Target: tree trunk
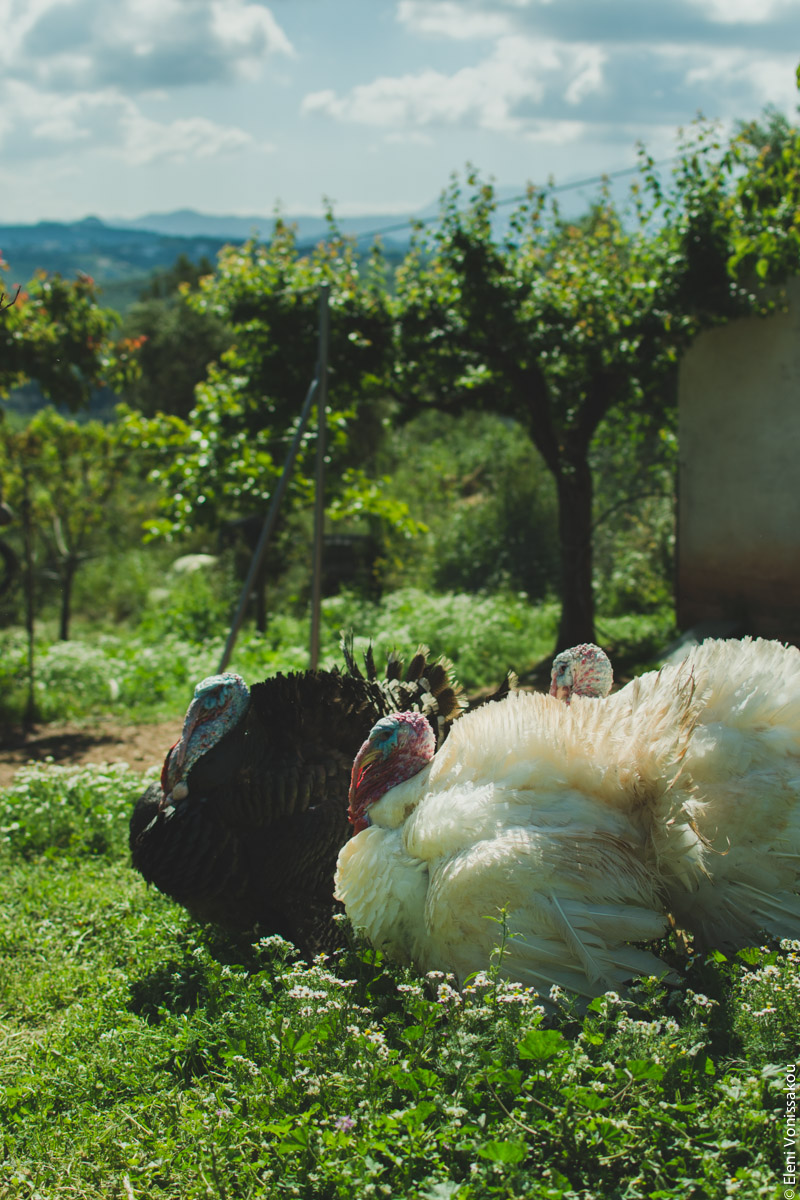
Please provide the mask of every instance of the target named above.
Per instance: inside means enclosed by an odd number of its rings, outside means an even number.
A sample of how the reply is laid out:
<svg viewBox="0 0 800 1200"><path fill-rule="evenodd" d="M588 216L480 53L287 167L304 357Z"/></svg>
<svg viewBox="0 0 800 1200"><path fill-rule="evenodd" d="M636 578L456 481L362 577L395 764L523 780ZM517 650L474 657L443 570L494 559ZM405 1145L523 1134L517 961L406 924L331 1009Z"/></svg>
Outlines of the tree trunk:
<svg viewBox="0 0 800 1200"><path fill-rule="evenodd" d="M23 586L27 643L27 695L23 718L24 725L32 725L38 716L35 694L35 597L33 524L27 463L23 458L22 471L22 481L23 487L20 513L23 535Z"/></svg>
<svg viewBox="0 0 800 1200"><path fill-rule="evenodd" d="M69 640L69 635L71 616L71 605L74 580L78 564L71 556L62 563L61 578L61 585L62 593L61 597L59 639L63 641Z"/></svg>
<svg viewBox="0 0 800 1200"><path fill-rule="evenodd" d="M592 580L592 478L586 454L574 454L571 461L561 466L556 476L561 572L561 591L562 611L555 652L578 644L594 641L594 601Z"/></svg>
<svg viewBox="0 0 800 1200"><path fill-rule="evenodd" d="M268 620L267 607L267 573L265 556L255 579L253 592L255 605L255 630L260 634L266 634Z"/></svg>

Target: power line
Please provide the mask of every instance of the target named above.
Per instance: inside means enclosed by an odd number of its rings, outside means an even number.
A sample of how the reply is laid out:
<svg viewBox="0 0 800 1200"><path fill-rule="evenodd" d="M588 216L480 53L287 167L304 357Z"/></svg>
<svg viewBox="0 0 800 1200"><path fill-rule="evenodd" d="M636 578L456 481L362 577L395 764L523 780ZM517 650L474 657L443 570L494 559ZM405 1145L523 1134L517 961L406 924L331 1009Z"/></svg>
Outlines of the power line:
<svg viewBox="0 0 800 1200"><path fill-rule="evenodd" d="M607 181L637 174L641 168L637 165L562 184L549 185L534 190L553 195L590 186L596 186ZM426 218L411 218L396 224L358 234L350 235L355 242L374 239L398 232L405 232L411 227L424 227L441 223L442 217L437 215ZM496 201L494 207L499 208L521 203L529 197L524 193ZM678 161L679 156L671 156L660 160L653 160L650 165L657 168Z"/></svg>

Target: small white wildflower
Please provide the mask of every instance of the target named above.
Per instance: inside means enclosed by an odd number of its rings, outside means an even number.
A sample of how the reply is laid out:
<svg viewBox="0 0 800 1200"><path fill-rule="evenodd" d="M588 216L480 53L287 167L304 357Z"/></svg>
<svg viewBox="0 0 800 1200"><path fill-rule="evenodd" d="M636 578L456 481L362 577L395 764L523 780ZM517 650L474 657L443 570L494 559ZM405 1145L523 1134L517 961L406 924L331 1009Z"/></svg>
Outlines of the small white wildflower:
<svg viewBox="0 0 800 1200"><path fill-rule="evenodd" d="M424 994L422 988L416 984L401 984L403 983L397 985L397 991L420 999Z"/></svg>
<svg viewBox="0 0 800 1200"><path fill-rule="evenodd" d="M449 983L443 982L438 985L437 992L437 1001L441 1004L448 1004L459 1005L463 1002L460 995Z"/></svg>
<svg viewBox="0 0 800 1200"><path fill-rule="evenodd" d="M312 989L305 985L296 985L289 990L288 996L293 999L319 1000L323 1000L327 999L327 992Z"/></svg>
<svg viewBox="0 0 800 1200"><path fill-rule="evenodd" d="M257 945L264 949L281 949L285 947L291 947L291 943L288 942L283 938L278 935L269 935L259 939Z"/></svg>
<svg viewBox="0 0 800 1200"><path fill-rule="evenodd" d="M451 1105L444 1105L442 1110L445 1115L454 1119L459 1119L467 1113L468 1109L456 1104Z"/></svg>
<svg viewBox="0 0 800 1200"><path fill-rule="evenodd" d="M686 996L696 1008L709 1010L714 1007L718 1007L718 1001L712 999L703 994L693 992L691 989L687 989Z"/></svg>

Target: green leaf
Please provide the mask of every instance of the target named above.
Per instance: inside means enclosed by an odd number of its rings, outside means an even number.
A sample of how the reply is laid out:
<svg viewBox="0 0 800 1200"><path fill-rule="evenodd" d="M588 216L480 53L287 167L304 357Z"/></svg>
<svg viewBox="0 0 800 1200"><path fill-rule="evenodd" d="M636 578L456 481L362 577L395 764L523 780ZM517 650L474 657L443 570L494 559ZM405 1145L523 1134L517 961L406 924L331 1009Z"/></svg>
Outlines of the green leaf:
<svg viewBox="0 0 800 1200"><path fill-rule="evenodd" d="M417 1128L423 1124L423 1122L437 1110L437 1104L431 1101L421 1101L403 1114L403 1119L410 1128Z"/></svg>
<svg viewBox="0 0 800 1200"><path fill-rule="evenodd" d="M598 1111L609 1106L610 1100L588 1087L577 1086L560 1089L563 1096L573 1100L582 1107L591 1111Z"/></svg>
<svg viewBox="0 0 800 1200"><path fill-rule="evenodd" d="M527 1156L527 1148L524 1143L508 1141L489 1141L477 1149L479 1155L493 1162L509 1165L521 1162Z"/></svg>
<svg viewBox="0 0 800 1200"><path fill-rule="evenodd" d="M659 1080L664 1077L665 1069L661 1065L648 1060L638 1059L628 1060L625 1065L626 1069L634 1080Z"/></svg>
<svg viewBox="0 0 800 1200"><path fill-rule="evenodd" d="M533 1029L529 1031L524 1038L518 1045L518 1051L520 1058L544 1061L554 1057L562 1051L566 1045L564 1037L558 1031Z"/></svg>

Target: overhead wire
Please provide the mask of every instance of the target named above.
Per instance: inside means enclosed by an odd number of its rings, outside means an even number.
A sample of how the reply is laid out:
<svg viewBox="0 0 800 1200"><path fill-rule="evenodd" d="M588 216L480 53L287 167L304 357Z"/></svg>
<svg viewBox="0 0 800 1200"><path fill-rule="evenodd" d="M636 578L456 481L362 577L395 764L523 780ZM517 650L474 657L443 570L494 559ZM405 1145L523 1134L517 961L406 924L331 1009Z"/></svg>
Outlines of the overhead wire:
<svg viewBox="0 0 800 1200"><path fill-rule="evenodd" d="M636 174L640 172L642 166L638 165L623 168L578 180L557 184L534 187L534 191L550 195L560 194ZM398 232L403 232L415 227L424 227L440 223L442 218L439 214L424 218L408 218L398 223L358 234L347 235L351 240L357 242L379 238ZM495 207L499 208L521 203L529 197L527 192L495 201ZM654 168L667 165L678 160L679 156L674 155L660 160L651 160L649 165Z"/></svg>

